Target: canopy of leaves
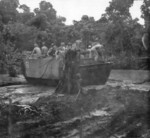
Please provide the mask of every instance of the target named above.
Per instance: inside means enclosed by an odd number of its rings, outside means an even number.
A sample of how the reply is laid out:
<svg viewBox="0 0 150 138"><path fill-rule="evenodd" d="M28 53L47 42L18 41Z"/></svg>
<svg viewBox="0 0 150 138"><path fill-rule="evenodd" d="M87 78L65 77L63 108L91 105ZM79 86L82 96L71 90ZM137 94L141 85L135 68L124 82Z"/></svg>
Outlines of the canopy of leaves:
<svg viewBox="0 0 150 138"><path fill-rule="evenodd" d="M19 8L20 9L24 10L22 11L24 12L19 13L20 22L24 23L25 24L29 22L29 20L30 20L34 17L34 13L29 11L31 10L30 9L27 5L23 4L24 5L20 5Z"/></svg>
<svg viewBox="0 0 150 138"><path fill-rule="evenodd" d="M142 14L142 18L144 18L146 24L149 24L150 20L150 1L148 0L144 0L143 3L143 5L141 7Z"/></svg>
<svg viewBox="0 0 150 138"><path fill-rule="evenodd" d="M3 23L6 24L10 21L15 21L13 22L17 21L18 13L17 8L19 4L19 1L17 0L1 0L0 3L0 16Z"/></svg>
<svg viewBox="0 0 150 138"><path fill-rule="evenodd" d="M24 4L20 5L18 0L1 0L0 3L0 62L1 66L7 58L4 54L8 52L6 55L12 54L16 52L27 50L32 50L35 40L40 46L43 41L49 48L52 42L59 46L61 42L65 42L66 44L69 42L73 43L78 39L82 40L84 46L86 47L92 43L92 42L97 41L104 45L105 49L105 53L109 56L115 56L121 61L125 57L139 57L145 54L142 45L141 39L144 30L144 26L140 25L137 19L132 19L129 11L130 7L134 4L134 0L112 0L109 4L101 18L97 21L92 17L83 14L83 15L79 21L73 21L73 25L65 25L66 18L64 17L58 16L56 11L51 2L43 1L39 2L39 7L35 8L33 13L28 6ZM144 0L141 8L142 16L145 20L145 26L149 26L150 18L150 4L149 0ZM18 12L18 8L23 12ZM10 51L6 49L12 49Z"/></svg>

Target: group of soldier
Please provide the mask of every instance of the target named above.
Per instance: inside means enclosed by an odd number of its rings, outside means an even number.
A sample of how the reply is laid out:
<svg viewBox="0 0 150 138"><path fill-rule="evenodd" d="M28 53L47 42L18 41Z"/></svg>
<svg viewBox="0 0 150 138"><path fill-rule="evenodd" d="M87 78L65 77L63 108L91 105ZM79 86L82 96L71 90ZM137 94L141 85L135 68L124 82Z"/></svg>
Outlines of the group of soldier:
<svg viewBox="0 0 150 138"><path fill-rule="evenodd" d="M39 58L43 57L41 58L50 57L54 57L58 58L63 56L68 50L79 51L80 51L80 58L86 58L84 57L93 58L96 60L98 60L99 57L103 58L103 53L104 49L102 45L100 43L96 42L94 42L86 48L85 47L82 42L81 40L76 40L75 43L70 43L70 41L67 45L63 42L62 41L59 47L55 45L52 43L49 49L48 48L43 41L41 48L37 43L34 44L34 48L31 54L31 57L34 58Z"/></svg>

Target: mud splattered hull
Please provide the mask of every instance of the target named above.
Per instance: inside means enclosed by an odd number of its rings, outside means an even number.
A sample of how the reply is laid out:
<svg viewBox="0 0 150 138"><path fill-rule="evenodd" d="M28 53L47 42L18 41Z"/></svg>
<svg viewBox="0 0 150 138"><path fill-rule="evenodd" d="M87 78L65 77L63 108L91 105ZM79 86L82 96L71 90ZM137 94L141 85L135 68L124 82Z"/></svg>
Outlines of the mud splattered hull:
<svg viewBox="0 0 150 138"><path fill-rule="evenodd" d="M104 85L107 81L110 74L111 68L111 64L109 63L96 63L98 64L82 65L80 67L80 72L82 80L82 84L83 86L90 85Z"/></svg>
<svg viewBox="0 0 150 138"><path fill-rule="evenodd" d="M22 63L22 71L24 76L28 83L36 85L42 85L57 86L60 79L59 80L60 74L60 68L59 63L55 64L55 66L58 66L52 69L53 64L54 62L56 63L55 61L51 59L49 61L49 59L45 61L46 60L40 59L36 59L38 60L23 60ZM53 72L54 70L54 74Z"/></svg>
<svg viewBox="0 0 150 138"><path fill-rule="evenodd" d="M54 87L58 85L59 81L60 80L48 79L37 78L25 77L28 82L28 83L36 85L43 85L54 86Z"/></svg>
<svg viewBox="0 0 150 138"><path fill-rule="evenodd" d="M63 76L62 65L58 65L61 63L59 62L56 63L55 60L48 61L47 59L46 63L48 64L43 64L43 63L40 58L39 62L35 61L28 62L30 61L24 61L22 67L24 76L29 83L41 85L57 86L58 83L62 76ZM101 63L85 64L81 64L79 68L79 71L81 75L82 81L82 86L93 85L104 85L108 79L111 69L111 64L109 63L99 62ZM40 65L41 63L44 65L45 65L45 67ZM34 66L37 66L35 69ZM35 64L34 62L35 62L37 63ZM47 74L44 74L45 72ZM28 67L30 66L31 68ZM39 65L37 65L38 63ZM44 69L44 73L43 72Z"/></svg>

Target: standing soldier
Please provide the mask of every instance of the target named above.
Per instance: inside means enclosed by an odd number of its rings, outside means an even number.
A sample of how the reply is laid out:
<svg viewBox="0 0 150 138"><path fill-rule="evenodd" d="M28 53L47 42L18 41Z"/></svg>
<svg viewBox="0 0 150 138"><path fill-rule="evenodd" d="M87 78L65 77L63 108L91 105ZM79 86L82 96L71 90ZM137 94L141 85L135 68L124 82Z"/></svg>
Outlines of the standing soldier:
<svg viewBox="0 0 150 138"><path fill-rule="evenodd" d="M146 61L148 68L149 71L150 69L150 62L149 64L150 58L150 26L149 26L146 33L143 35L142 40L143 45L147 53L147 58L148 56L147 61L147 63ZM148 127L150 130L150 91L148 91L148 104L147 117ZM149 75L148 80L145 81L150 81L150 72Z"/></svg>
<svg viewBox="0 0 150 138"><path fill-rule="evenodd" d="M37 43L35 43L34 46L34 48L31 54L31 56L35 56L33 57L37 58L41 57L41 50Z"/></svg>
<svg viewBox="0 0 150 138"><path fill-rule="evenodd" d="M147 60L147 64L149 71L150 69L150 63L149 65L150 58L149 60L150 56L150 26L148 30L147 28L148 31L143 35L142 40L143 45L147 53L147 58L148 56Z"/></svg>
<svg viewBox="0 0 150 138"><path fill-rule="evenodd" d="M52 44L47 53L48 56L55 57L56 55L57 50L57 46L52 43Z"/></svg>
<svg viewBox="0 0 150 138"><path fill-rule="evenodd" d="M44 41L42 44L42 49L41 47L42 52L42 56L45 57L47 56L48 48L46 47Z"/></svg>

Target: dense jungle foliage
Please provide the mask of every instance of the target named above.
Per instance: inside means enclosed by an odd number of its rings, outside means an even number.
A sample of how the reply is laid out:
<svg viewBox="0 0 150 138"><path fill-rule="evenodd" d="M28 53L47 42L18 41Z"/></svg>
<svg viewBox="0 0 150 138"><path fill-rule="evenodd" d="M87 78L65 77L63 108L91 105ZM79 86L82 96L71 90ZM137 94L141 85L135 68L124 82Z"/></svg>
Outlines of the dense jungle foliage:
<svg viewBox="0 0 150 138"><path fill-rule="evenodd" d="M90 17L87 15L83 15L80 21L73 21L73 25L65 25L66 18L57 15L57 12L53 6L51 2L42 1L39 3L39 7L35 8L33 13L28 6L24 4L22 5L19 4L19 0L0 0L0 73L6 73L14 67L17 68L20 66L20 62L22 57L22 52L34 49L33 48L33 44L36 40L40 44L44 41L49 48L52 42L59 46L61 42L65 42L66 44L69 42L73 42L78 39L82 39L84 45L88 46L90 42L97 38L100 43L104 45L106 53L104 54L108 55L110 61L114 62L118 68L138 68L135 61L138 58L147 56L145 51L142 45L141 39L143 34L147 29L149 25L150 19L150 0L143 0L143 3L141 7L142 19L143 17L145 21L145 25L138 24L138 19L132 19L130 12L130 7L137 1L131 0L112 0L109 4L104 13L99 20L95 21L94 17Z"/></svg>

